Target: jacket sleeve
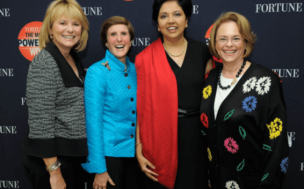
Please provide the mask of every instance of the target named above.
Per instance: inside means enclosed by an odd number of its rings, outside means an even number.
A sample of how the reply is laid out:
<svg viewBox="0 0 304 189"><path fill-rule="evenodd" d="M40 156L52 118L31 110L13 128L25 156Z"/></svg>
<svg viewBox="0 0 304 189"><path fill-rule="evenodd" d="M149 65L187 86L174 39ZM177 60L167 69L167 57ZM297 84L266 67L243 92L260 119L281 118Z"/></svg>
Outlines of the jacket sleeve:
<svg viewBox="0 0 304 189"><path fill-rule="evenodd" d="M47 52L43 50L35 57L31 63L28 71L26 89L26 94L28 110L28 115L29 133L28 138L27 153L33 156L45 158L57 156L56 155L55 130L55 104L57 91L56 88L56 78L52 65L56 64L55 60Z"/></svg>
<svg viewBox="0 0 304 189"><path fill-rule="evenodd" d="M105 97L106 89L106 72L103 72L102 66L100 64L96 63L88 69L85 80L85 103L86 125L87 136L88 150L89 154L87 158L87 163L82 164L82 166L87 172L91 173L95 173L99 174L107 171L105 159L104 149L103 124L103 113Z"/></svg>
<svg viewBox="0 0 304 189"><path fill-rule="evenodd" d="M273 85L270 92L270 100L268 113L267 117L266 130L263 143L264 157L262 169L262 175L261 182L258 187L258 189L277 189L281 188L283 182L287 171L289 158L288 157L289 151L287 135L286 122L286 109L283 95L282 86L280 82L278 77L274 76L272 83Z"/></svg>

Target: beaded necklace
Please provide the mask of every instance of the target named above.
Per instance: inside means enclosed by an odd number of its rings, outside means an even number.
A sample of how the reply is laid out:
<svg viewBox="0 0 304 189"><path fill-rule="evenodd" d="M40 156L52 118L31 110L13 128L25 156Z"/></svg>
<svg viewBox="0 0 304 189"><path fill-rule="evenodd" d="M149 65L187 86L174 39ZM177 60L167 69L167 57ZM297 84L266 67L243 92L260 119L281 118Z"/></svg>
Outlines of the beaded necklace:
<svg viewBox="0 0 304 189"><path fill-rule="evenodd" d="M243 69L246 64L246 59L244 59L244 61L236 76L236 78L234 78L231 84L232 85L222 86L221 81L221 76L223 68L223 65L221 68L219 72L218 81L218 85L221 89L225 90L228 89L237 82L237 79L241 73Z"/></svg>

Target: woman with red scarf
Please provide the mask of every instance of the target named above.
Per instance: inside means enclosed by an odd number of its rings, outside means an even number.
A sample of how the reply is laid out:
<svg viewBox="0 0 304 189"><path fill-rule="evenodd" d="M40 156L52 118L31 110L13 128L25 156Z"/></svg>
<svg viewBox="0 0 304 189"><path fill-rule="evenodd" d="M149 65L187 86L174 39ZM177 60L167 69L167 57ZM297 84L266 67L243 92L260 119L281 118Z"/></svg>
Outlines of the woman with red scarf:
<svg viewBox="0 0 304 189"><path fill-rule="evenodd" d="M138 116L137 133L136 154L142 170L146 175L144 184L147 189L180 188L186 189L208 188L207 157L206 151L201 148L206 148L206 144L203 140L202 134L200 130L201 126L199 115L199 110L205 74L212 66L208 61L211 57L205 44L188 38L184 37L184 32L188 25L188 21L192 11L192 5L191 0L155 0L153 6L153 20L157 22L158 29L162 36L141 52L136 58L135 64L138 78L137 109Z"/></svg>

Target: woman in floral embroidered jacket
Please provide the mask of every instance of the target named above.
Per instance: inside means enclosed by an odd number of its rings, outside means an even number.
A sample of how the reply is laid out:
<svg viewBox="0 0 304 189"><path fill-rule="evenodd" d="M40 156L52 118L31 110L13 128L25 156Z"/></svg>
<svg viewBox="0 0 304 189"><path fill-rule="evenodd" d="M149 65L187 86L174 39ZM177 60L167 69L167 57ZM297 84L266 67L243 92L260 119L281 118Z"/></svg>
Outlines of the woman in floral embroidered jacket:
<svg viewBox="0 0 304 189"><path fill-rule="evenodd" d="M211 71L206 75L201 106L202 133L208 140L208 147L207 149L210 162L209 173L211 184L213 189L224 188L233 189L244 189L281 188L288 166L288 148L286 128L286 108L282 90L281 79L273 72L255 63L246 60L245 57L249 56L252 51L255 41L255 36L251 30L250 24L246 18L238 13L229 12L222 15L216 22L213 27L210 38L209 49L214 56L222 59L223 65Z"/></svg>

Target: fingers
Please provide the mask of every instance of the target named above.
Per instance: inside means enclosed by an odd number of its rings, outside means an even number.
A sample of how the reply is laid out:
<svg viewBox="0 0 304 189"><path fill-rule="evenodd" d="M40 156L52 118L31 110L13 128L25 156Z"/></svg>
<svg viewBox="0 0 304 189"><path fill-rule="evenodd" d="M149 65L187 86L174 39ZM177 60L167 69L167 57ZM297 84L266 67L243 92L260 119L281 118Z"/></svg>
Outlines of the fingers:
<svg viewBox="0 0 304 189"><path fill-rule="evenodd" d="M152 163L147 160L147 164L150 168L155 169L155 167Z"/></svg>
<svg viewBox="0 0 304 189"><path fill-rule="evenodd" d="M93 189L106 189L107 188L107 184L106 183L104 184L98 184L94 182L93 185Z"/></svg>
<svg viewBox="0 0 304 189"><path fill-rule="evenodd" d="M142 170L146 175L147 177L156 182L158 182L158 179L153 176L159 176L158 174L154 172L147 168L147 166L151 167L151 168L155 169L155 166L148 161L147 160L146 166L145 164L142 168Z"/></svg>
<svg viewBox="0 0 304 189"><path fill-rule="evenodd" d="M108 182L113 186L115 186L115 184L109 176Z"/></svg>
<svg viewBox="0 0 304 189"><path fill-rule="evenodd" d="M145 173L147 177L154 181L154 182L158 182L158 179L153 176L151 175L153 174Z"/></svg>

